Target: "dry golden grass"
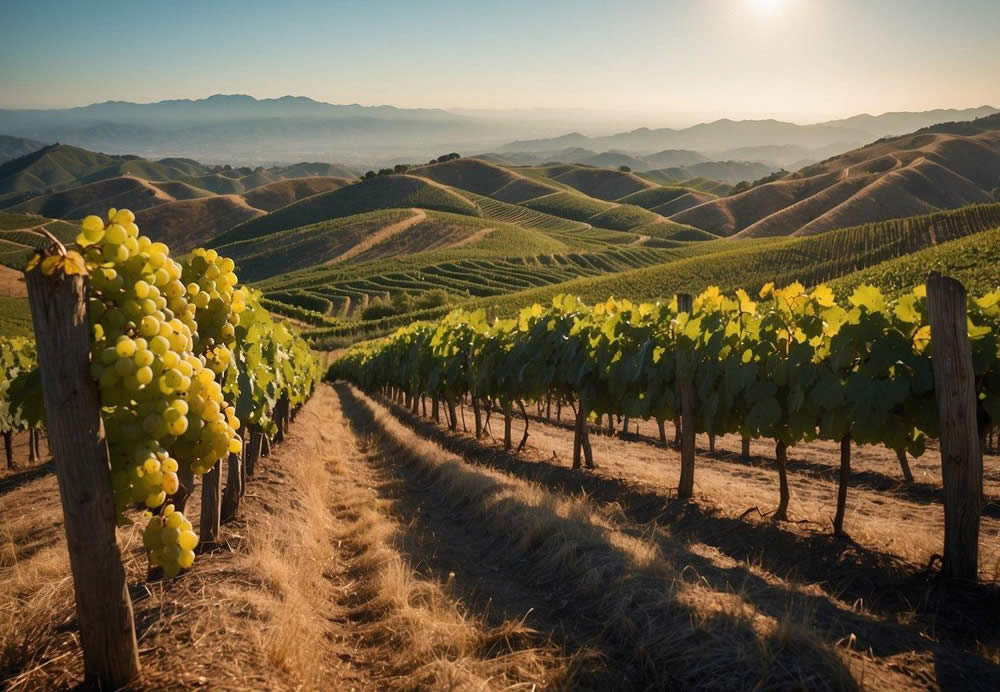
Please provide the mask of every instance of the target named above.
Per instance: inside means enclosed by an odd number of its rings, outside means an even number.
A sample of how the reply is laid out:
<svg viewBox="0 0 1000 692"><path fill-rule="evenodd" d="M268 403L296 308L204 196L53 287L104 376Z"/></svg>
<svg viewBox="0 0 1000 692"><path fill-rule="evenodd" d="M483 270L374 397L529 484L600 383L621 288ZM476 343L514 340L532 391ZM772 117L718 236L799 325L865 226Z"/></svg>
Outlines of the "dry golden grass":
<svg viewBox="0 0 1000 692"><path fill-rule="evenodd" d="M570 665L552 644L535 645L533 634L517 620L488 626L471 616L434 581L420 578L392 545L401 528L389 515L390 505L374 497L363 451L340 419L332 390L323 387L296 417L290 438L259 464L259 472L249 485L239 519L223 527L222 548L199 557L193 569L177 579L145 582L145 563L136 527L119 532L133 597L143 672L139 689L451 689L527 689L561 675ZM26 690L73 687L80 679L82 664L74 624L75 613L54 475L47 465L0 478L0 527L0 612L0 684L4 689ZM187 506L195 511L200 501L196 492ZM188 514L197 525L197 511Z"/></svg>
<svg viewBox="0 0 1000 692"><path fill-rule="evenodd" d="M723 445L739 447L739 440L721 441L716 455L701 453L696 480L696 503L672 499L679 466L675 452L650 443L593 436L595 457L603 468L585 473L568 469L571 431L532 421L529 447L520 459L505 453L494 443L472 441L466 434L450 434L399 411L420 435L428 435L477 464L502 470L553 491L589 500L620 530L649 537L677 572L703 590L676 594L677 602L696 594L692 619L733 631L729 615L711 620L713 612L744 614L753 622L758 647L774 656L775 645L800 632L818 648L802 655L821 661L818 651L832 651L846 657L847 685L903 687L907 679L930 687L990 689L1000 683L1000 634L989 612L1000 607L997 585L955 592L937 589L925 568L931 544L940 550L941 528L933 494L926 486L934 463L927 458L912 464L919 483L909 488L866 489L885 480L878 469L890 463L870 447L860 453L858 483L851 490L848 528L855 540L835 539L828 528L835 488L822 461L828 449L792 450L793 518L803 523L777 523L743 511L755 504L766 514L776 500L776 479L760 455L745 465ZM983 519L983 579L994 579L998 527L991 514ZM997 490L995 475L998 459L989 458L987 496ZM708 647L739 667L749 664L731 656L723 644ZM753 454L767 454L766 446L754 444ZM777 687L797 686L784 678Z"/></svg>
<svg viewBox="0 0 1000 692"><path fill-rule="evenodd" d="M708 202L673 214L670 219L724 235L747 237L818 233L880 220L924 214L939 210L992 201L1000 155L996 146L1000 138L997 130L973 136L942 134L905 135L853 150L802 170L775 182L759 186L743 193Z"/></svg>
<svg viewBox="0 0 1000 692"><path fill-rule="evenodd" d="M466 552L470 562L461 569L476 569L472 563L482 560L498 570L518 590L547 590L552 601L533 611L534 627L549 626L570 650L597 650L606 660L599 670L586 670L573 682L576 687L599 689L612 685L629 688L704 687L727 689L768 688L852 689L866 665L865 657L846 646L829 645L809 623L809 609L801 605L797 587L779 582L753 585L763 580L736 562L701 554L664 531L627 521L620 506L594 504L585 496L554 495L537 485L493 470L462 464L462 458L416 436L379 405L353 389L338 386L350 417L362 431L374 429L381 457L389 460L406 488L432 488L422 500L439 511L448 511L448 522L476 528ZM439 536L443 551L448 525L434 524L426 529ZM883 682L900 684L903 678L887 669L878 673ZM752 590L770 593L768 599L759 598ZM744 576L728 581L726 575Z"/></svg>
<svg viewBox="0 0 1000 692"><path fill-rule="evenodd" d="M216 236L245 221L264 215L264 211L250 206L241 195L232 194L172 201L136 212L136 224L155 241L165 242L176 251L182 253L207 243Z"/></svg>

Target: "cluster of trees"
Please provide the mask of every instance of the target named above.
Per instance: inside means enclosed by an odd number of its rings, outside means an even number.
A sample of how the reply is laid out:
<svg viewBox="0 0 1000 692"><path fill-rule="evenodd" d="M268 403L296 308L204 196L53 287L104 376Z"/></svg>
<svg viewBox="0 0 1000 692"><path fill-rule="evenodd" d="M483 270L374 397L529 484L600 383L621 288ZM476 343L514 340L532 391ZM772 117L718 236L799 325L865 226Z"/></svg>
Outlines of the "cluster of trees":
<svg viewBox="0 0 1000 692"><path fill-rule="evenodd" d="M361 180L368 180L376 177L389 175L406 173L412 167L408 164L397 164L392 168L382 168L377 171L373 170L368 170L364 175L360 176ZM460 154L452 152L430 160L427 165L445 162L461 158Z"/></svg>
<svg viewBox="0 0 1000 692"><path fill-rule="evenodd" d="M745 180L738 183L731 190L730 195L738 194L767 183L773 182L782 178L790 173L783 168L768 175L750 182Z"/></svg>
<svg viewBox="0 0 1000 692"><path fill-rule="evenodd" d="M427 163L430 165L438 163L443 163L461 158L460 154L453 152L441 156L436 159L432 159Z"/></svg>
<svg viewBox="0 0 1000 692"><path fill-rule="evenodd" d="M407 164L397 164L392 168L382 168L377 171L371 170L367 171L361 178L362 180L366 180L381 176L383 176L406 173L411 166Z"/></svg>

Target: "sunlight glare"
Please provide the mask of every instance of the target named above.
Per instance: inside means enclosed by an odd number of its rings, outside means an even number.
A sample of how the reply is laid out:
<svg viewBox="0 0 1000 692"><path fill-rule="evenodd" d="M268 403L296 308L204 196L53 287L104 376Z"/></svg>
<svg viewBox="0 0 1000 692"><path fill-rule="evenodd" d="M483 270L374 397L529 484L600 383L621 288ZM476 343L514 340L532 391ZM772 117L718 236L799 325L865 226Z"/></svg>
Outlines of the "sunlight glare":
<svg viewBox="0 0 1000 692"><path fill-rule="evenodd" d="M747 0L752 11L760 17L771 17L778 13L782 4L782 0Z"/></svg>

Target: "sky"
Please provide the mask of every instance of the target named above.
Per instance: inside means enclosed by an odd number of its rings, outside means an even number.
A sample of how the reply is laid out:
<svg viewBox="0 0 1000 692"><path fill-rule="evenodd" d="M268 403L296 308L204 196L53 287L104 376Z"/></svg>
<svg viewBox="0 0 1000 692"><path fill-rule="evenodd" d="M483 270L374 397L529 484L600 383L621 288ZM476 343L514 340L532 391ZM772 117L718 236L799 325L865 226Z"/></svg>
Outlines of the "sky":
<svg viewBox="0 0 1000 692"><path fill-rule="evenodd" d="M652 127L717 117L777 117L801 123L865 113L1000 104L1000 0L506 0L499 2L444 0L365 0L201 1L0 0L0 108L63 107L112 100L146 102L174 98L201 98L217 93L245 93L261 98L296 94L334 103L477 109L581 109L648 116Z"/></svg>

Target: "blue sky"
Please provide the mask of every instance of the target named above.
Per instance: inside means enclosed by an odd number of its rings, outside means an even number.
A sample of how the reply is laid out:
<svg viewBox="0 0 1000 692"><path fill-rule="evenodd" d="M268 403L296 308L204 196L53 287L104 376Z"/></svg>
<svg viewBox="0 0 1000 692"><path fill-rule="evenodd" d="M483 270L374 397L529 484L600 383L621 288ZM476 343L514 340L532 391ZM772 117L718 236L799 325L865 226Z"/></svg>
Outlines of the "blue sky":
<svg viewBox="0 0 1000 692"><path fill-rule="evenodd" d="M0 107L44 107L79 105L111 99L146 101L239 92L265 97L295 94L332 102L468 108L582 108L663 115L776 116L802 121L857 113L1000 104L1000 0L619 0L506 0L502 2L461 2L454 0L330 0L154 2L0 0Z"/></svg>

